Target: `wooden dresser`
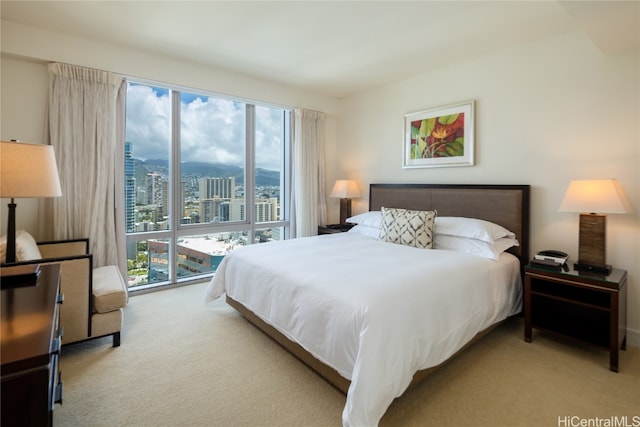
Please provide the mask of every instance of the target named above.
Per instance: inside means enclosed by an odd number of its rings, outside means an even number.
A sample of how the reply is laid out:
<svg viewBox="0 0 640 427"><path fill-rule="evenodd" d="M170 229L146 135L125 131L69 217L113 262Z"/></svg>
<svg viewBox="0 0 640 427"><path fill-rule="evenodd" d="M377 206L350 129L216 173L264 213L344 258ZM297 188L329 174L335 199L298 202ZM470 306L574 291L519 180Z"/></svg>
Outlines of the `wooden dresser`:
<svg viewBox="0 0 640 427"><path fill-rule="evenodd" d="M7 289L3 283L1 304L1 423L2 427L19 426L52 426L54 405L62 400L62 384L58 367L58 362L62 332L59 325L59 305L62 301L62 297L59 293L59 264L40 265L40 273L35 286L24 286ZM3 276L10 273L11 267L4 267Z"/></svg>

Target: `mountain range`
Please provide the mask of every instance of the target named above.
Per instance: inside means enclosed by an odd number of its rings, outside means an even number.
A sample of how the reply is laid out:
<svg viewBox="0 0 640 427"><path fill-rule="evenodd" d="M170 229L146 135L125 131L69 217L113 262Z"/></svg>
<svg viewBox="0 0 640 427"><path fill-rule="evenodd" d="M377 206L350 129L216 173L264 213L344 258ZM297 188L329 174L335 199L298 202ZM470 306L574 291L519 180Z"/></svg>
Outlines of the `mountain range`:
<svg viewBox="0 0 640 427"><path fill-rule="evenodd" d="M244 168L223 164L214 164L202 162L183 162L181 165L181 172L182 176L199 178L212 177L235 177L236 184L244 184ZM144 182L146 175L152 172L158 173L166 177L169 175L168 161L159 159L150 159L146 160L134 159L135 165L135 174L137 182ZM280 186L280 172L274 171L261 168L256 168L256 186Z"/></svg>

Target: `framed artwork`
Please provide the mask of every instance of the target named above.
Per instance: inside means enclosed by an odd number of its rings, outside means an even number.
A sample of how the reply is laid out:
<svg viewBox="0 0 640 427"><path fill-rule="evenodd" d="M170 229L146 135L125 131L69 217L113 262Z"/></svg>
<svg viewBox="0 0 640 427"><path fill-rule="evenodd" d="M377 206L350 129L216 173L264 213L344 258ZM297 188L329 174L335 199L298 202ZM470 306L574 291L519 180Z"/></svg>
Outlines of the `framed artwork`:
<svg viewBox="0 0 640 427"><path fill-rule="evenodd" d="M463 103L441 107L423 111L406 114L405 119L403 156L403 168L418 168L468 166L474 165L474 101L468 101Z"/></svg>

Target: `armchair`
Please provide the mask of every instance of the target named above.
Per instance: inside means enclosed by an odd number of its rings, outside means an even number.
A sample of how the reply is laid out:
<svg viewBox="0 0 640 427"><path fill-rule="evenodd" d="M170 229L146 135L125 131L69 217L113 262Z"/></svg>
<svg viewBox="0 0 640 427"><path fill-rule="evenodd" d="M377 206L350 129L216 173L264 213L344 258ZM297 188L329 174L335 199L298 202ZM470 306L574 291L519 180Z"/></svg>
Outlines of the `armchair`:
<svg viewBox="0 0 640 427"><path fill-rule="evenodd" d="M119 346L123 317L123 311L128 299L127 288L117 267L113 266L94 268L92 256L89 252L89 239L75 239L36 243L37 247L26 251L31 253L30 259L5 265L15 265L53 263L61 263L60 286L64 299L60 309L60 322L63 329L62 343L65 344L112 335L113 337L113 347ZM25 239L22 235L17 238L24 244L29 246L29 236ZM20 254L20 247L16 251Z"/></svg>

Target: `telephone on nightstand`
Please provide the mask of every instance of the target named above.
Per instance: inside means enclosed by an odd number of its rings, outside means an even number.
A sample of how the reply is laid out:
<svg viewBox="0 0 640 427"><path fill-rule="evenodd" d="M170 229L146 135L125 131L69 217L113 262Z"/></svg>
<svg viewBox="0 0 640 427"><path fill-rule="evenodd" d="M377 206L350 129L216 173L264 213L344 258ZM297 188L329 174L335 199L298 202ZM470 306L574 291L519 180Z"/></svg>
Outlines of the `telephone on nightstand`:
<svg viewBox="0 0 640 427"><path fill-rule="evenodd" d="M554 270L560 270L561 267L565 271L570 270L566 262L569 257L567 253L557 250L544 250L535 254L533 258L530 263L532 266Z"/></svg>

